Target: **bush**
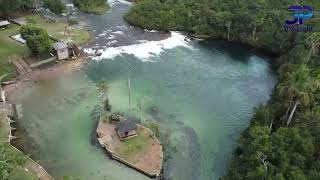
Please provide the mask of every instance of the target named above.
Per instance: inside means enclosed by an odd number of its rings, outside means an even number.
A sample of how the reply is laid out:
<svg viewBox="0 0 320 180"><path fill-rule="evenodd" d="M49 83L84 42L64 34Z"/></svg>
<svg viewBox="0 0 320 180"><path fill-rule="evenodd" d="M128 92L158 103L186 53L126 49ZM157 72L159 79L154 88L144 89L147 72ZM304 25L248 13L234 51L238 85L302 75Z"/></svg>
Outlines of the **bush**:
<svg viewBox="0 0 320 180"><path fill-rule="evenodd" d="M41 55L50 52L50 51L52 48L52 42L46 30L39 28L31 26L24 26L20 29L21 37L26 40L28 46L33 55Z"/></svg>
<svg viewBox="0 0 320 180"><path fill-rule="evenodd" d="M44 5L42 5L46 8L47 8L54 13L59 14L60 14L66 11L66 6L59 0L44 0L43 3L44 1Z"/></svg>
<svg viewBox="0 0 320 180"><path fill-rule="evenodd" d="M18 152L17 152L11 148L9 144L0 144L0 155L1 153L0 160L0 176L2 180L7 180L11 179L10 175L17 166L20 166L24 164L26 159L25 159L23 155Z"/></svg>
<svg viewBox="0 0 320 180"><path fill-rule="evenodd" d="M70 26L75 25L80 23L75 19L72 18L68 20L68 25Z"/></svg>
<svg viewBox="0 0 320 180"><path fill-rule="evenodd" d="M149 122L147 125L147 127L151 129L156 137L159 138L160 136L160 129L159 125L153 122Z"/></svg>

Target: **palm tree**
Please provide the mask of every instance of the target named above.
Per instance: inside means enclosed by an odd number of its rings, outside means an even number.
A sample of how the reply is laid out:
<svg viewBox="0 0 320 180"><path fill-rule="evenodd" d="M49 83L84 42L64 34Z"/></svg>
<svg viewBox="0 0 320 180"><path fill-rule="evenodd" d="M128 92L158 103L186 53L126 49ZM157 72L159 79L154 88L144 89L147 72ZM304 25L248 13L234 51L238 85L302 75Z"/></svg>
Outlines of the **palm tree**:
<svg viewBox="0 0 320 180"><path fill-rule="evenodd" d="M100 91L100 98L101 96L103 106L106 111L108 111L112 108L111 107L109 103L108 94L109 90L109 86L107 82L108 81L103 80L99 82L97 86L98 91Z"/></svg>
<svg viewBox="0 0 320 180"><path fill-rule="evenodd" d="M280 96L290 99L290 101L294 101L294 105L291 111L286 124L288 128L290 124L293 116L299 104L303 105L304 106L309 106L313 101L314 103L315 96L315 92L320 86L320 82L316 79L311 77L309 69L305 66L301 66L296 70L287 74L284 81L278 85L278 88ZM289 103L289 107L291 103Z"/></svg>
<svg viewBox="0 0 320 180"><path fill-rule="evenodd" d="M311 55L314 49L314 45L316 42L320 42L320 32L315 32L311 34L306 40L306 42L310 48L309 53L305 62L305 65L307 65L311 57Z"/></svg>

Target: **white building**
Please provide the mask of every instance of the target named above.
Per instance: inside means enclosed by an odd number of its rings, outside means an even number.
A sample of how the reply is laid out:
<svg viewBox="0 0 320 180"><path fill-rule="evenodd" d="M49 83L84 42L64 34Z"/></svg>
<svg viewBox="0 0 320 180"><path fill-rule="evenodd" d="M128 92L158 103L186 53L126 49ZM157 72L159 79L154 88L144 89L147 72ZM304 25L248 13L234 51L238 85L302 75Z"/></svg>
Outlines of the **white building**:
<svg viewBox="0 0 320 180"><path fill-rule="evenodd" d="M53 47L57 53L58 59L59 60L61 60L69 58L68 45L64 42L57 42L53 44Z"/></svg>

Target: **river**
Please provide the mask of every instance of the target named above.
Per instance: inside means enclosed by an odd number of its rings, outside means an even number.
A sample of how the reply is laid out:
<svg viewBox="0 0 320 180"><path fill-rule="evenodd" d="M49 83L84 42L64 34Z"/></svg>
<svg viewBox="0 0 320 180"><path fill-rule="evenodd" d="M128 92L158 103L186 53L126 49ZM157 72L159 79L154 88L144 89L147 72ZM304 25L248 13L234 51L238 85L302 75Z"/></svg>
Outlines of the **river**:
<svg viewBox="0 0 320 180"><path fill-rule="evenodd" d="M171 180L207 180L218 179L225 171L241 131L247 127L254 111L254 107L267 102L276 82L276 77L270 69L269 58L265 56L258 56L249 49L240 45L217 41L185 41L185 35L174 31L170 37L165 33L140 29L130 26L122 20L123 15L132 5L125 1L112 1L110 11L104 16L88 15L77 12L73 15L87 24L94 36L94 40L86 47L86 51L90 53L98 52L102 55L98 57L92 57L92 61L80 70L69 75L48 80L41 80L36 85L25 87L21 90L13 93L10 98L22 106L23 119L18 122L19 129L17 135L22 138L15 144L41 164L55 177L59 179L64 176L80 177L84 179L101 180L122 180L126 179L143 180L147 177L109 158L95 141L96 118L99 114L99 109L94 107L99 103L98 93L95 87L100 80L107 80L110 87L109 96L113 112L128 113L128 92L127 81L129 77L132 85L132 114L139 115L139 103L143 108L142 116L143 121L149 120L157 122L160 126L161 132L161 140L166 146L168 159L164 171L164 178Z"/></svg>

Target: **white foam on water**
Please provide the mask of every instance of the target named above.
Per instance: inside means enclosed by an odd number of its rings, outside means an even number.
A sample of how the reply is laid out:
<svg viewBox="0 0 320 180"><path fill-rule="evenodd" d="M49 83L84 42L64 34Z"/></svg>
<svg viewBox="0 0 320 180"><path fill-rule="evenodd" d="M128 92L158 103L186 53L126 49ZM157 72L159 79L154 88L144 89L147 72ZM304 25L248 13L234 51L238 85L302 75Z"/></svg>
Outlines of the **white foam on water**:
<svg viewBox="0 0 320 180"><path fill-rule="evenodd" d="M111 45L117 43L119 41L115 40L113 40L109 42L108 41L107 45Z"/></svg>
<svg viewBox="0 0 320 180"><path fill-rule="evenodd" d="M108 0L108 4L112 7L117 4L123 4L132 5L132 3L126 0Z"/></svg>
<svg viewBox="0 0 320 180"><path fill-rule="evenodd" d="M149 41L146 40L137 40L138 43L145 43Z"/></svg>
<svg viewBox="0 0 320 180"><path fill-rule="evenodd" d="M108 34L110 35L106 37L106 39L111 40L115 38L115 35L110 34L112 35Z"/></svg>
<svg viewBox="0 0 320 180"><path fill-rule="evenodd" d="M104 31L100 34L97 35L100 37L102 37L107 35L109 33L106 31Z"/></svg>
<svg viewBox="0 0 320 180"><path fill-rule="evenodd" d="M171 37L168 38L160 41L148 41L143 43L117 47L108 47L110 48L96 50L91 48L88 48L84 50L87 54L89 54L93 55L92 59L94 60L111 59L115 58L115 57L124 55L125 54L133 55L143 61L153 61L149 58L156 56L160 54L165 50L174 48L180 46L191 48L192 47L189 43L185 41L186 36L183 35L177 32L171 32ZM95 57L93 56L98 53L102 55L101 56Z"/></svg>
<svg viewBox="0 0 320 180"><path fill-rule="evenodd" d="M116 27L122 30L127 29L127 26L123 25L120 25L116 26Z"/></svg>
<svg viewBox="0 0 320 180"><path fill-rule="evenodd" d="M144 31L153 33L154 32L159 32L156 30L152 30L144 29Z"/></svg>
<svg viewBox="0 0 320 180"><path fill-rule="evenodd" d="M121 35L125 33L122 31L114 31L116 32L112 32L112 34L117 34Z"/></svg>

